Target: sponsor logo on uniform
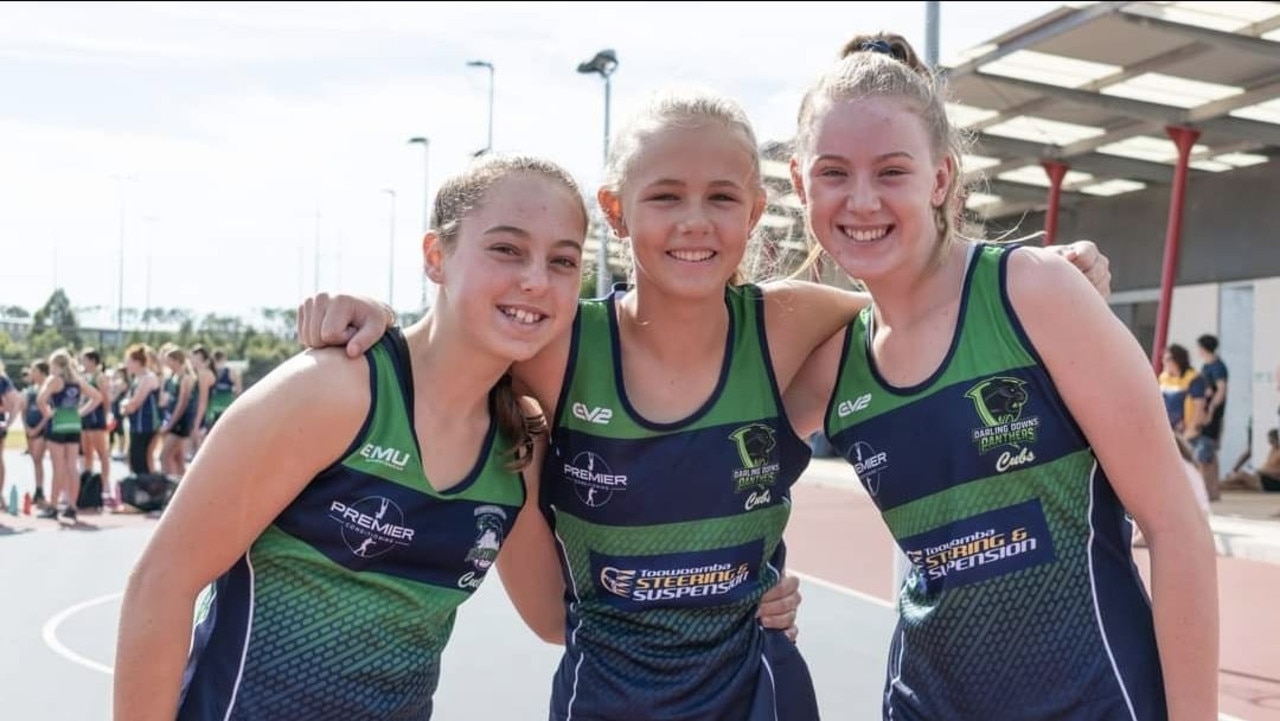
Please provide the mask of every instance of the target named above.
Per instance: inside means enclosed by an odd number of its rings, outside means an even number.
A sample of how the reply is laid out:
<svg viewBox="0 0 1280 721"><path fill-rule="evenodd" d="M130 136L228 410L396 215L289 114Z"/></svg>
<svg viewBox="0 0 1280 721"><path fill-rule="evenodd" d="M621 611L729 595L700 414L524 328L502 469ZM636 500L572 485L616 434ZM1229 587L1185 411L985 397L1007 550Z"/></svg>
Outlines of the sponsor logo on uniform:
<svg viewBox="0 0 1280 721"><path fill-rule="evenodd" d="M612 408L604 407L589 407L585 404L580 402L574 402L571 406L571 410L574 417L587 422L595 424L606 425L611 421L613 414Z"/></svg>
<svg viewBox="0 0 1280 721"><path fill-rule="evenodd" d="M465 557L465 561L472 564L473 568L462 575L457 583L460 588L471 590L477 589L489 569L496 560L504 539L504 531L507 514L502 507L490 505L481 505L474 510L477 536L471 548Z"/></svg>
<svg viewBox="0 0 1280 721"><path fill-rule="evenodd" d="M1003 447L1010 448L997 461L998 470L1002 472L1034 460L1034 455L1027 447L1036 444L1040 422L1038 416L1024 416L1023 411L1029 399L1029 394L1026 382L1017 378L998 376L985 379L971 387L964 395L972 401L982 426L972 431L972 439L981 454Z"/></svg>
<svg viewBox="0 0 1280 721"><path fill-rule="evenodd" d="M399 471L404 470L410 459L410 454L406 451L393 448L379 446L367 442L358 452L361 457L371 462Z"/></svg>
<svg viewBox="0 0 1280 721"><path fill-rule="evenodd" d="M602 599L615 606L632 610L656 607L696 607L719 606L746 598L753 592L759 577L764 545L761 539L737 546L701 551L641 556L616 556L590 552L591 572Z"/></svg>
<svg viewBox="0 0 1280 721"><path fill-rule="evenodd" d="M576 494L581 502L589 507L596 508L603 506L609 502L615 493L627 491L628 480L626 474L615 474L602 457L591 451L578 452L571 462L563 463L563 474L573 482Z"/></svg>
<svg viewBox="0 0 1280 721"><path fill-rule="evenodd" d="M754 423L735 429L728 437L735 445L741 467L733 471L735 492L752 492L770 487L775 483L780 466L777 461L775 432L773 428L762 423Z"/></svg>
<svg viewBox="0 0 1280 721"><path fill-rule="evenodd" d="M899 541L907 557L914 566L916 590L923 593L935 592L945 586L958 586L989 579L1052 561L1054 557L1052 542L1039 500L1033 500L965 519L945 527Z"/></svg>
<svg viewBox="0 0 1280 721"><path fill-rule="evenodd" d="M394 501L382 496L369 496L350 504L336 500L330 502L329 517L340 524L342 539L352 554L362 558L376 558L396 548L408 547L413 540L415 530L404 525L404 512Z"/></svg>
<svg viewBox="0 0 1280 721"><path fill-rule="evenodd" d="M888 456L886 452L877 450L867 442L857 440L851 450L850 460L857 475L872 496L878 495L883 473L888 470Z"/></svg>
<svg viewBox="0 0 1280 721"><path fill-rule="evenodd" d="M872 398L872 394L865 394L851 400L847 399L840 402L837 406L837 414L839 418L845 418L850 416L869 407Z"/></svg>

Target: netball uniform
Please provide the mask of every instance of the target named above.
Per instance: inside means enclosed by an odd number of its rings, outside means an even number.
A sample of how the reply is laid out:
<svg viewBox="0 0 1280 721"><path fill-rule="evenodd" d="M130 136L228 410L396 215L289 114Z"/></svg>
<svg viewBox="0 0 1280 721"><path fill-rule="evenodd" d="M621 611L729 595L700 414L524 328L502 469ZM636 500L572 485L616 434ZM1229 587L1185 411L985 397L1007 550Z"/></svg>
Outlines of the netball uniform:
<svg viewBox="0 0 1280 721"><path fill-rule="evenodd" d="M87 431L102 430L106 430L107 402L105 397L102 403L99 403L91 412L84 416L83 421L83 430ZM85 380L86 384L92 387L97 387L98 372L86 376Z"/></svg>
<svg viewBox="0 0 1280 721"><path fill-rule="evenodd" d="M189 393L188 402L182 410L182 415L170 426L170 432L173 436L184 438L189 437L192 427L192 421L196 412L196 394L195 383ZM165 411L165 423L173 421L173 416L177 412L180 398L182 376L173 374L165 383L169 401Z"/></svg>
<svg viewBox="0 0 1280 721"><path fill-rule="evenodd" d="M229 368L225 367L215 371L215 381L210 390L210 395L204 423L206 428L211 428L218 419L229 407L235 398L234 391L234 385Z"/></svg>
<svg viewBox="0 0 1280 721"><path fill-rule="evenodd" d="M23 421L25 429L32 429L37 427L43 420L43 414L37 402L39 389L34 386L29 386L25 391L25 409ZM47 438L50 432L50 426L46 425L41 435Z"/></svg>
<svg viewBox="0 0 1280 721"><path fill-rule="evenodd" d="M79 444L82 427L82 421L79 411L81 396L81 390L79 386L64 380L63 388L51 394L49 402L53 413L49 426L48 440L52 443L67 444Z"/></svg>
<svg viewBox="0 0 1280 721"><path fill-rule="evenodd" d="M430 717L442 651L452 631L456 608L480 586L524 501L524 486L519 473L504 469L509 445L491 426L476 464L465 480L445 492L436 492L424 477L412 412L414 393L407 346L398 329L392 329L368 354L372 407L355 441L337 462L319 474L280 514L241 559L200 597L192 652L186 670L178 719L185 721L285 720L423 721Z"/></svg>
<svg viewBox="0 0 1280 721"><path fill-rule="evenodd" d="M15 387L7 376L0 374L0 403L7 393ZM7 413L0 406L0 420L4 420L6 424L0 428L0 443L2 443L7 435L8 426L14 419L7 417Z"/></svg>
<svg viewBox="0 0 1280 721"><path fill-rule="evenodd" d="M1167 718L1151 606L1130 554L1131 525L1104 472L1015 315L1005 290L1009 247L978 246L970 257L955 336L947 357L933 376L911 388L892 387L879 375L872 360L873 314L869 307L850 325L835 391L826 413L826 431L837 451L852 464L912 565L900 593L900 618L891 648L884 699L884 717L902 721L971 719L1091 721L1145 721Z"/></svg>
<svg viewBox="0 0 1280 721"><path fill-rule="evenodd" d="M809 461L809 447L794 434L783 412L766 345L760 289L744 286L725 290L730 323L720 381L708 402L686 419L669 424L646 421L631 407L624 389L615 306L621 290L603 300L581 301L543 475L541 505L557 539L567 587L566 650L554 681L550 716L557 721L634 719L696 721L816 720L816 703L807 667L795 647L780 631L765 631L754 617L762 594L778 580L785 558L782 536L790 511L789 489Z"/></svg>
<svg viewBox="0 0 1280 721"><path fill-rule="evenodd" d="M136 410L128 414L130 434L153 434L158 431L161 424L161 418L159 398L159 389L151 391ZM136 377L130 384L130 395L136 392L139 381Z"/></svg>

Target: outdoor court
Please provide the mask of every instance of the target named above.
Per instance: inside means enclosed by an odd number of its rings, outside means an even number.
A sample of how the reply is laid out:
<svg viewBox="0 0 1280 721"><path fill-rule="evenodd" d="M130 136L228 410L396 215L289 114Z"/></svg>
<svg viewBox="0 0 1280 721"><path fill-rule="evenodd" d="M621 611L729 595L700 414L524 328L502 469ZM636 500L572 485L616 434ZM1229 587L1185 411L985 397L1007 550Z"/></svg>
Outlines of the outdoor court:
<svg viewBox="0 0 1280 721"><path fill-rule="evenodd" d="M115 631L125 577L155 523L140 517L82 514L79 525L57 530L53 521L0 517L0 576L3 580L0 623L0 719L20 721L101 721L109 719ZM894 619L888 600L892 584L892 548L871 504L845 469L832 461L815 461L797 490L789 535L789 568L801 576L804 601L800 615L800 645L814 675L824 719L878 720L883 663ZM550 679L559 657L559 648L544 644L527 631L507 602L498 578L490 579L461 610L452 643L445 654L435 717L438 721L471 720L545 719ZM1280 590L1280 564L1224 557L1220 561L1223 621L1222 720L1280 721L1280 616L1264 592ZM32 485L30 460L12 451L5 456L10 480L26 491Z"/></svg>

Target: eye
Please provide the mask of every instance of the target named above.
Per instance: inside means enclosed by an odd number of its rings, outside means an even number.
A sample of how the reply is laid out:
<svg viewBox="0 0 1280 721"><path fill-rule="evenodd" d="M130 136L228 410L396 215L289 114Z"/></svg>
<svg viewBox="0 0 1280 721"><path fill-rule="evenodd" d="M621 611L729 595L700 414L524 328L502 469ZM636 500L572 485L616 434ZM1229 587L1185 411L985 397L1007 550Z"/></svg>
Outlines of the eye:
<svg viewBox="0 0 1280 721"><path fill-rule="evenodd" d="M887 176L899 176L906 175L910 172L907 169L898 167L890 167L881 171L881 174Z"/></svg>
<svg viewBox="0 0 1280 721"><path fill-rule="evenodd" d="M674 193L666 192L659 193L656 193L646 198L647 201L654 202L670 202L679 200L679 196Z"/></svg>
<svg viewBox="0 0 1280 721"><path fill-rule="evenodd" d="M844 170L833 166L828 166L818 170L816 174L819 177L837 178L844 177L848 174Z"/></svg>
<svg viewBox="0 0 1280 721"><path fill-rule="evenodd" d="M489 250L500 255L513 256L519 255L519 249L510 244L501 243L503 244L495 244L490 246Z"/></svg>
<svg viewBox="0 0 1280 721"><path fill-rule="evenodd" d="M736 202L739 200L737 196L726 193L717 193L712 196L711 200L718 202Z"/></svg>

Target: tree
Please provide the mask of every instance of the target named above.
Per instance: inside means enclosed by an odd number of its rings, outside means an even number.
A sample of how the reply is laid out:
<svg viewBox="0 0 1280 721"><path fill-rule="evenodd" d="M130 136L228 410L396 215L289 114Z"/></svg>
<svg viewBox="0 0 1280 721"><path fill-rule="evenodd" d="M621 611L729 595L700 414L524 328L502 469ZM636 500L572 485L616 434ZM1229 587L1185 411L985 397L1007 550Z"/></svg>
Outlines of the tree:
<svg viewBox="0 0 1280 721"><path fill-rule="evenodd" d="M24 319L31 317L30 313L22 307L14 305L5 307L0 312L5 318Z"/></svg>
<svg viewBox="0 0 1280 721"><path fill-rule="evenodd" d="M32 329L32 335L37 336L47 329L53 330L68 343L78 347L80 342L80 330L71 304L63 289L56 289L43 307L34 313Z"/></svg>

